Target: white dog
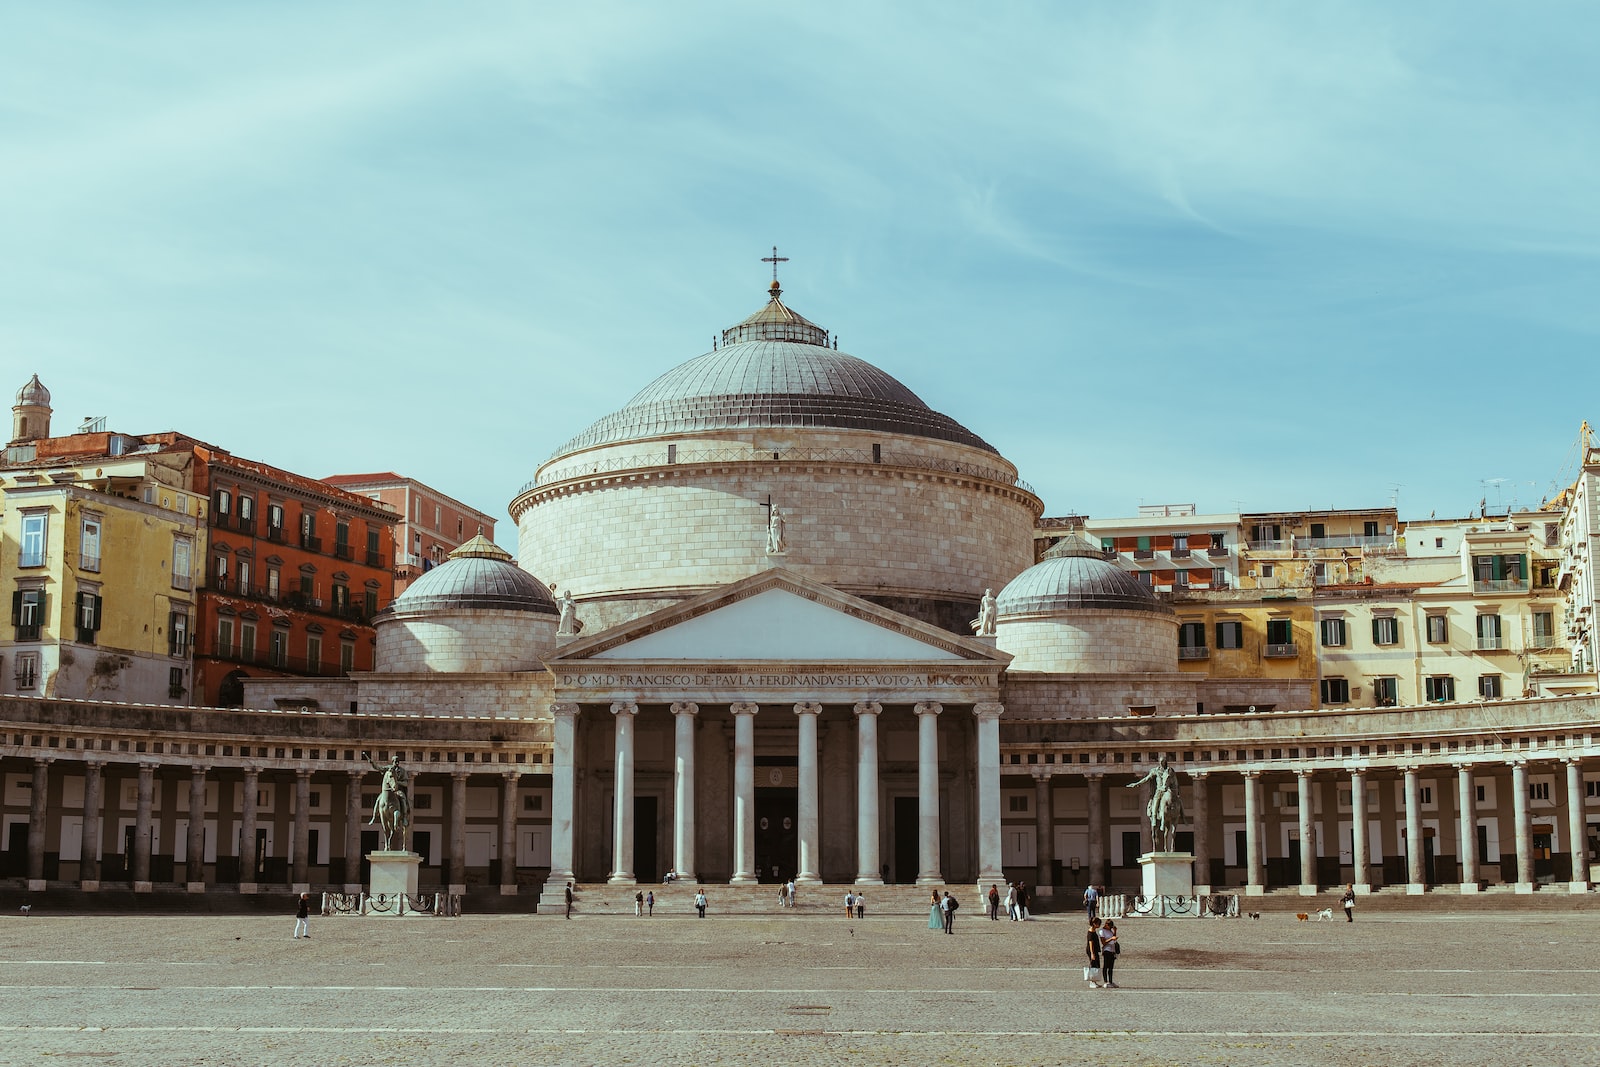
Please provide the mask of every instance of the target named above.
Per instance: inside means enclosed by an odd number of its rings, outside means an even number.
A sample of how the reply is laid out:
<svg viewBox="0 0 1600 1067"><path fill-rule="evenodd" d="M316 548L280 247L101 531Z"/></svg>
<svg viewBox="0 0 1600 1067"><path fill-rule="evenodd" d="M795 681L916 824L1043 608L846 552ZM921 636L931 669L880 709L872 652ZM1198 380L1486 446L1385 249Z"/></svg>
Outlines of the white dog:
<svg viewBox="0 0 1600 1067"><path fill-rule="evenodd" d="M1316 917L1317 921L1332 920L1333 916L1331 907L1322 909L1316 913Z"/></svg>

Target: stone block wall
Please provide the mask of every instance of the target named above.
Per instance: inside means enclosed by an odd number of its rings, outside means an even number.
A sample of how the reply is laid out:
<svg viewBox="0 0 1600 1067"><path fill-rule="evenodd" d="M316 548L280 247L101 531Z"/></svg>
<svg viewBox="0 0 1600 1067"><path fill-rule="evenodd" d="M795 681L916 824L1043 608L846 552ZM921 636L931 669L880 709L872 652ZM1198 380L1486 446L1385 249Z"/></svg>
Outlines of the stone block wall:
<svg viewBox="0 0 1600 1067"><path fill-rule="evenodd" d="M450 613L396 613L382 620L377 629L377 671L383 673L406 673L426 671L461 673L491 673L540 670L543 658L555 648L556 617L528 612L477 609Z"/></svg>
<svg viewBox="0 0 1600 1067"><path fill-rule="evenodd" d="M1039 671L1065 673L1141 673L1177 670L1177 618L1166 615L1087 609L1046 617L1028 617L1001 621L997 627L997 648L1014 656L1010 671Z"/></svg>

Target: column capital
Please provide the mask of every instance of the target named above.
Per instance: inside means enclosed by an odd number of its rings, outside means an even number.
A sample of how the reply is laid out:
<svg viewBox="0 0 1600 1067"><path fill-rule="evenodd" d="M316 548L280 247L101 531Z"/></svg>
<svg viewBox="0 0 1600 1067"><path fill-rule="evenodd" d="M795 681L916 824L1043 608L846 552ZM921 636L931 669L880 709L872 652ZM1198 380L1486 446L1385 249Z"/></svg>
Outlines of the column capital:
<svg viewBox="0 0 1600 1067"><path fill-rule="evenodd" d="M1185 769L1189 776L1197 781L1203 781L1208 775L1212 773L1211 769Z"/></svg>
<svg viewBox="0 0 1600 1067"><path fill-rule="evenodd" d="M981 722L995 719L1002 715L1005 709L1003 704L998 702L982 702L973 704L973 715Z"/></svg>
<svg viewBox="0 0 1600 1067"><path fill-rule="evenodd" d="M451 778L458 781L464 780L470 776L473 771L469 768L464 768L458 766L450 769L449 773Z"/></svg>
<svg viewBox="0 0 1600 1067"><path fill-rule="evenodd" d="M35 765L43 765L47 766L55 761L56 757L53 754L49 755L36 755L32 758Z"/></svg>
<svg viewBox="0 0 1600 1067"><path fill-rule="evenodd" d="M252 766L247 765L243 769L244 776L247 780L258 779L260 774L260 767Z"/></svg>
<svg viewBox="0 0 1600 1067"><path fill-rule="evenodd" d="M916 704L913 709L914 713L918 716L925 716L929 715L936 716L942 713L943 705L936 701L924 701Z"/></svg>
<svg viewBox="0 0 1600 1067"><path fill-rule="evenodd" d="M731 704L729 708L730 713L735 716L753 716L759 712L759 704L743 702Z"/></svg>
<svg viewBox="0 0 1600 1067"><path fill-rule="evenodd" d="M615 715L621 715L636 716L639 710L638 703L619 701L611 704L610 709L611 713Z"/></svg>
<svg viewBox="0 0 1600 1067"><path fill-rule="evenodd" d="M1504 765L1514 770L1519 769L1527 770L1528 760L1524 757L1513 757L1505 760Z"/></svg>
<svg viewBox="0 0 1600 1067"><path fill-rule="evenodd" d="M90 757L83 760L86 770L98 773L103 769L107 761L104 757Z"/></svg>
<svg viewBox="0 0 1600 1067"><path fill-rule="evenodd" d="M360 769L347 769L346 772L347 776L353 780L359 782L364 776L366 772Z"/></svg>
<svg viewBox="0 0 1600 1067"><path fill-rule="evenodd" d="M696 702L683 701L678 702L674 702L670 707L671 714L675 716L696 716L699 710L699 706Z"/></svg>
<svg viewBox="0 0 1600 1067"><path fill-rule="evenodd" d="M1314 777L1316 772L1316 768L1296 768L1294 772L1298 779L1305 779Z"/></svg>
<svg viewBox="0 0 1600 1067"><path fill-rule="evenodd" d="M581 705L574 703L554 703L549 706L553 717L558 719L563 718L576 719L581 710Z"/></svg>
<svg viewBox="0 0 1600 1067"><path fill-rule="evenodd" d="M500 773L508 785L517 785L523 772L519 769L501 771Z"/></svg>
<svg viewBox="0 0 1600 1067"><path fill-rule="evenodd" d="M879 715L882 711L882 706L879 702L866 701L856 703L853 707L854 714L858 716L868 715L875 716Z"/></svg>
<svg viewBox="0 0 1600 1067"><path fill-rule="evenodd" d="M1103 779L1107 776L1108 772L1105 767L1093 766L1079 768L1075 771L1086 779L1091 779L1096 780Z"/></svg>
<svg viewBox="0 0 1600 1067"><path fill-rule="evenodd" d="M815 716L819 716L823 710L823 705L819 703L811 702L807 703L796 703L793 707L794 713L798 716L803 716L808 715Z"/></svg>
<svg viewBox="0 0 1600 1067"><path fill-rule="evenodd" d="M1260 778L1263 772L1259 769L1249 769L1237 772L1245 779L1255 779Z"/></svg>
<svg viewBox="0 0 1600 1067"><path fill-rule="evenodd" d="M313 774L313 769L306 767L300 767L295 769L295 774L297 779L309 781ZM203 769L197 769L196 777L203 777Z"/></svg>
<svg viewBox="0 0 1600 1067"><path fill-rule="evenodd" d="M1581 765L1583 761L1581 755L1570 755L1561 757L1561 763L1569 765Z"/></svg>
<svg viewBox="0 0 1600 1067"><path fill-rule="evenodd" d="M1049 781L1055 776L1055 768L1051 766L1035 766L1029 769L1030 775L1036 780L1036 784Z"/></svg>

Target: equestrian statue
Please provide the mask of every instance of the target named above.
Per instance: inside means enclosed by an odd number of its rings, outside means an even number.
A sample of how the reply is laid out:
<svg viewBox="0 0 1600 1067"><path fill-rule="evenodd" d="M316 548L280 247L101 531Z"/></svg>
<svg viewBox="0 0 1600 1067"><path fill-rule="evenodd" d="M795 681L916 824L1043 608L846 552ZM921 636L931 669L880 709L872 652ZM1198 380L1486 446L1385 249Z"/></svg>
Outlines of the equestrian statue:
<svg viewBox="0 0 1600 1067"><path fill-rule="evenodd" d="M1177 826L1185 818L1181 797L1176 780L1176 772L1169 767L1167 756L1163 754L1156 765L1143 777L1129 784L1127 788L1135 788L1147 782L1153 783L1153 792L1147 804L1147 816L1151 827L1153 851L1172 852Z"/></svg>
<svg viewBox="0 0 1600 1067"><path fill-rule="evenodd" d="M405 850L407 832L411 824L411 805L408 792L409 772L401 763L399 753L394 754L388 765L380 766L373 761L369 752L363 750L362 755L372 768L383 773L382 788L377 798L372 816L368 824L378 824L382 831L381 851Z"/></svg>

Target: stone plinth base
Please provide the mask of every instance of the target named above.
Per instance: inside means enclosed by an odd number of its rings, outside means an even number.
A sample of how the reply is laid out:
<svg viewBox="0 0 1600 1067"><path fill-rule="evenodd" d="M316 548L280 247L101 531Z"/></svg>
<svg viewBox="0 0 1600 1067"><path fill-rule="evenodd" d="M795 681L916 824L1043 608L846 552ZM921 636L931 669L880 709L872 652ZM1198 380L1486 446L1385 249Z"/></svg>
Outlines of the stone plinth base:
<svg viewBox="0 0 1600 1067"><path fill-rule="evenodd" d="M373 896L397 896L414 897L418 895L418 872L421 862L420 855L407 851L374 851L368 855L370 867L370 883L369 894Z"/></svg>
<svg viewBox="0 0 1600 1067"><path fill-rule="evenodd" d="M1588 892L1590 887L1588 882L1584 881L1570 881L1568 885L1569 892L1573 894L1583 894Z"/></svg>
<svg viewBox="0 0 1600 1067"><path fill-rule="evenodd" d="M97 892L101 889L99 880L84 880L80 882L80 890L86 893L93 892Z"/></svg>
<svg viewBox="0 0 1600 1067"><path fill-rule="evenodd" d="M1476 882L1465 882L1460 884L1459 888L1461 894L1467 895L1472 894L1476 894L1480 892L1480 885Z"/></svg>
<svg viewBox="0 0 1600 1067"><path fill-rule="evenodd" d="M136 893L149 893L153 892L153 882L149 881L135 881L133 884L133 891Z"/></svg>
<svg viewBox="0 0 1600 1067"><path fill-rule="evenodd" d="M43 879L28 879L26 886L27 891L32 892L42 892L46 890L47 886L47 881Z"/></svg>
<svg viewBox="0 0 1600 1067"><path fill-rule="evenodd" d="M206 891L206 882L195 882L186 882L186 892L190 894L204 894Z"/></svg>
<svg viewBox="0 0 1600 1067"><path fill-rule="evenodd" d="M259 884L254 882L241 882L238 886L238 892L242 895L253 895L259 893Z"/></svg>
<svg viewBox="0 0 1600 1067"><path fill-rule="evenodd" d="M1142 880L1143 894L1147 901L1161 897L1188 897L1194 894L1193 888L1192 853L1150 852L1139 857L1138 861L1142 869Z"/></svg>
<svg viewBox="0 0 1600 1067"><path fill-rule="evenodd" d="M1314 884L1309 884L1301 883L1298 888L1299 895L1304 896L1317 896L1320 888Z"/></svg>
<svg viewBox="0 0 1600 1067"><path fill-rule="evenodd" d="M1265 896L1265 886L1261 884L1254 884L1245 886L1245 896Z"/></svg>
<svg viewBox="0 0 1600 1067"><path fill-rule="evenodd" d="M1531 882L1516 882L1513 890L1517 894L1523 894L1530 895L1535 892L1535 885Z"/></svg>
<svg viewBox="0 0 1600 1067"><path fill-rule="evenodd" d="M1373 887L1371 883L1357 882L1353 885L1358 896L1370 895L1373 891Z"/></svg>
<svg viewBox="0 0 1600 1067"><path fill-rule="evenodd" d="M1427 886L1422 883L1411 882L1407 884L1406 895L1425 895Z"/></svg>
<svg viewBox="0 0 1600 1067"><path fill-rule="evenodd" d="M518 886L514 884L509 885L500 885L500 894L503 896L514 896L518 894Z"/></svg>
<svg viewBox="0 0 1600 1067"><path fill-rule="evenodd" d="M346 895L357 896L362 893L363 887L358 883L343 883L342 890Z"/></svg>
<svg viewBox="0 0 1600 1067"><path fill-rule="evenodd" d="M465 894L467 886L463 883L450 883L447 887L447 892L452 895L460 896Z"/></svg>

